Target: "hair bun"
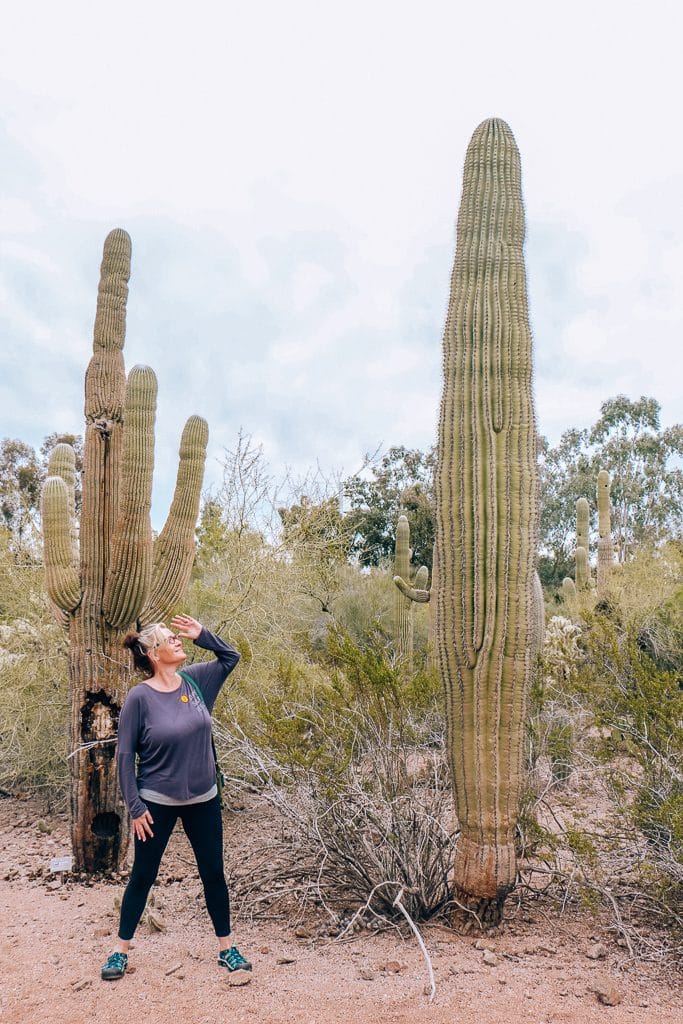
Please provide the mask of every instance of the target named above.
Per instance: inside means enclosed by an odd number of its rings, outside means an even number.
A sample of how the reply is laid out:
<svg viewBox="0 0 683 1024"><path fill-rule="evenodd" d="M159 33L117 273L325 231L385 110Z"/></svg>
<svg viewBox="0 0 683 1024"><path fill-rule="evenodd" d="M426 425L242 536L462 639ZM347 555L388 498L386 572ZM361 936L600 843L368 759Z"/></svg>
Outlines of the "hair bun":
<svg viewBox="0 0 683 1024"><path fill-rule="evenodd" d="M123 642L124 647L125 647L132 651L139 642L140 637L138 633L134 631L131 631L124 637Z"/></svg>

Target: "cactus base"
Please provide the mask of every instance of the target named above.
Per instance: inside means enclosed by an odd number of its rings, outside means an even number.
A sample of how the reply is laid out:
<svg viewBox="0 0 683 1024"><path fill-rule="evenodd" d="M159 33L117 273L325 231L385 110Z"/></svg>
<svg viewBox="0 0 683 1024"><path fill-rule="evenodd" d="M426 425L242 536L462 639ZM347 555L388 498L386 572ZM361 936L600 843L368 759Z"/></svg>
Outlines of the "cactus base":
<svg viewBox="0 0 683 1024"><path fill-rule="evenodd" d="M505 899L515 884L517 868L514 844L494 845L483 845L461 836L457 844L454 869L454 910L451 923L457 930L465 933L475 930L486 930L500 926Z"/></svg>

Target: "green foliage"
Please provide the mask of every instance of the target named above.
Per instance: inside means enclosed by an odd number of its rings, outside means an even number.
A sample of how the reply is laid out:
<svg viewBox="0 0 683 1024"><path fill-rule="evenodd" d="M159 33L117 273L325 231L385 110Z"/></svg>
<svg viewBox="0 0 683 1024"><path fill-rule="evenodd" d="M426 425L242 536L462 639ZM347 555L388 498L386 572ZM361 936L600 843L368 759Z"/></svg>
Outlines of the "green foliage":
<svg viewBox="0 0 683 1024"><path fill-rule="evenodd" d="M375 566L393 558L395 543L395 527L399 515L402 511L409 520L414 563L431 567L434 538L433 475L435 463L435 450L431 449L425 453L399 446L390 447L378 465L369 465L366 470L369 476L358 474L344 481L344 493L352 505L346 517L353 531L352 550L362 566Z"/></svg>
<svg viewBox="0 0 683 1024"><path fill-rule="evenodd" d="M360 645L341 629L331 628L319 657L317 679L284 658L279 665L277 684L267 697L256 698L256 716L222 737L232 760L294 824L314 863L313 870L325 901L372 901L374 910L393 914L392 902L401 888L407 910L417 919L429 917L443 907L448 898L448 872L453 850L450 786L443 759L444 733L439 684L433 673L422 671L409 676L391 663L389 636L376 624Z"/></svg>
<svg viewBox="0 0 683 1024"><path fill-rule="evenodd" d="M617 560L622 562L633 553L637 545L679 536L683 527L683 474L676 460L683 454L683 427L679 423L667 428L660 427L660 405L655 399L643 397L636 401L621 395L603 402L598 421L590 429L566 431L554 449L543 443L541 451L541 562L539 569L544 586L559 586L563 576L570 574L572 549L574 544L574 504L580 496L593 502L597 472L608 469L611 480L612 533Z"/></svg>

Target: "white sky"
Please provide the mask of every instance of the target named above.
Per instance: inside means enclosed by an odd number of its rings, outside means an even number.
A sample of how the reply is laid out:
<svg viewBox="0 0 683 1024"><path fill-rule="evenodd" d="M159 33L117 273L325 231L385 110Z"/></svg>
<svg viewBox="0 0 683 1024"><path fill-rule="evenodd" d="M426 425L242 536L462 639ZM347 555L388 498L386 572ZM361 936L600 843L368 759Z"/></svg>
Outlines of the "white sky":
<svg viewBox="0 0 683 1024"><path fill-rule="evenodd" d="M211 432L209 483L217 477L217 459L241 426L263 444L272 467L354 469L379 442L424 448L434 441L440 388L441 343L464 153L474 127L488 115L507 119L520 147L527 218L527 256L540 430L555 442L563 429L593 423L603 400L620 392L658 398L664 425L680 420L683 249L682 14L674 2L499 3L269 0L182 2L5 2L0 4L0 149L4 183L0 196L0 433L38 444L51 430L82 430L83 374L89 358L101 245L110 227L125 227L134 239L126 363L150 363L159 377L154 525L162 521L175 473L175 452L183 420L194 411L207 416Z"/></svg>

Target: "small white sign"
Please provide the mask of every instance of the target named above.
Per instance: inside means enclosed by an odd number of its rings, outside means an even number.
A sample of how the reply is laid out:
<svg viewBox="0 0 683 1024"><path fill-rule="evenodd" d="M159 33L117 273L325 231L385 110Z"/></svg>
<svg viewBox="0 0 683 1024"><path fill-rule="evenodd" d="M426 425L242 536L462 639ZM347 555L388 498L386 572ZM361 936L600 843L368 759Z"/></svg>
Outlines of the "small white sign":
<svg viewBox="0 0 683 1024"><path fill-rule="evenodd" d="M50 863L50 873L68 872L71 871L73 860L73 856L66 856L52 859Z"/></svg>

